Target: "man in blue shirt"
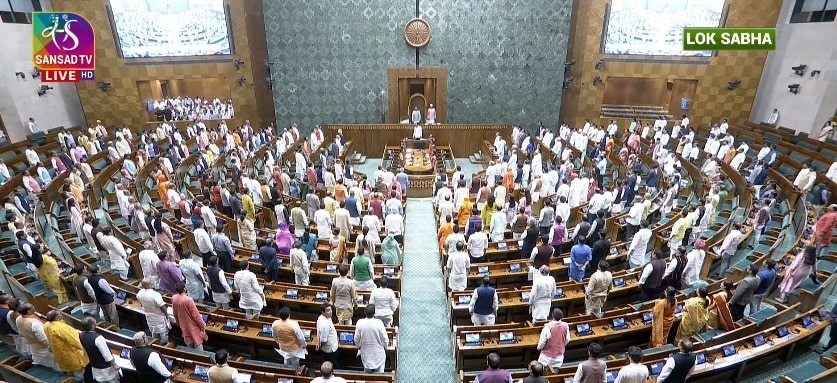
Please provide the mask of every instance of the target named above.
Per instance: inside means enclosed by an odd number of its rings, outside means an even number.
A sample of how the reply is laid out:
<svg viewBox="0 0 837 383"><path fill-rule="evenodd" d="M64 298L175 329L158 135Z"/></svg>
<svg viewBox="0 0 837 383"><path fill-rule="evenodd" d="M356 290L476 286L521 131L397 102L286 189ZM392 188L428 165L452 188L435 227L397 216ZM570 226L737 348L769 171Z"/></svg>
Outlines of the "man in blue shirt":
<svg viewBox="0 0 837 383"><path fill-rule="evenodd" d="M583 235L579 235L576 239L576 244L571 249L570 257L571 261L568 272L570 281L574 281L581 282L585 275L585 271L589 263L592 259L592 250L586 243L586 237Z"/></svg>
<svg viewBox="0 0 837 383"><path fill-rule="evenodd" d="M772 259L768 259L765 263L765 269L758 272L757 276L759 279L759 285L753 295L750 305L750 312L753 313L760 311L760 306L764 297L769 291L775 279L776 275L775 267L776 261Z"/></svg>

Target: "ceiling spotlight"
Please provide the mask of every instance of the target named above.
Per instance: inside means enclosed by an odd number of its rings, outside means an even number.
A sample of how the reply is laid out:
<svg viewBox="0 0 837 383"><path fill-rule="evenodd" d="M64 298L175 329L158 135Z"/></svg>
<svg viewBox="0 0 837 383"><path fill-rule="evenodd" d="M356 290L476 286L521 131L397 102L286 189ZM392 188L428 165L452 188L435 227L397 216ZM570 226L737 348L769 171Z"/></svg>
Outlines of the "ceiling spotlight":
<svg viewBox="0 0 837 383"><path fill-rule="evenodd" d="M600 59L596 62L595 67L595 69L600 70L603 68L604 61L602 60L604 59Z"/></svg>
<svg viewBox="0 0 837 383"><path fill-rule="evenodd" d="M98 87L101 91L106 92L110 89L111 85L111 83L103 81L99 81L97 84Z"/></svg>
<svg viewBox="0 0 837 383"><path fill-rule="evenodd" d="M236 68L236 70L240 70L242 66L243 66L245 62L242 60L238 59L234 59L234 64Z"/></svg>
<svg viewBox="0 0 837 383"><path fill-rule="evenodd" d="M592 83L595 87L603 82L601 76L597 75L593 78L593 81Z"/></svg>
<svg viewBox="0 0 837 383"><path fill-rule="evenodd" d="M31 72L31 76L33 79L38 78L41 76L41 71L38 67L34 68L32 74Z"/></svg>
<svg viewBox="0 0 837 383"><path fill-rule="evenodd" d="M814 70L810 72L810 76L813 77L817 77L821 72L820 70Z"/></svg>
<svg viewBox="0 0 837 383"><path fill-rule="evenodd" d="M793 70L797 76L802 76L804 75L807 68L807 65L802 64L791 68Z"/></svg>
<svg viewBox="0 0 837 383"><path fill-rule="evenodd" d="M793 93L794 94L798 94L800 89L800 84L792 84L788 86L789 92Z"/></svg>
<svg viewBox="0 0 837 383"><path fill-rule="evenodd" d="M22 78L20 79L25 79L26 77L25 73L23 72L15 72L15 74L16 76Z"/></svg>
<svg viewBox="0 0 837 383"><path fill-rule="evenodd" d="M246 80L246 78L242 76L238 76L237 80L238 86L243 86Z"/></svg>

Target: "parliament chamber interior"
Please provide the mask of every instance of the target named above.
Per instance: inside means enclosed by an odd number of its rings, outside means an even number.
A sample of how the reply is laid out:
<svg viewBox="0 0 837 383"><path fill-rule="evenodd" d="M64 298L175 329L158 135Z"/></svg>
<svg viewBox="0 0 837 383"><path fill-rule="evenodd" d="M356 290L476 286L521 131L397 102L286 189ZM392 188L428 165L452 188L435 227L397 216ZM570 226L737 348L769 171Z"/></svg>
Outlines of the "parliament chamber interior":
<svg viewBox="0 0 837 383"><path fill-rule="evenodd" d="M285 1L261 0L0 0L0 48L0 165L0 380L12 382L449 383L837 382L837 99L833 39L837 34L837 0L547 0ZM70 83L50 82L55 68L33 66L31 48L46 41L63 51L71 39L95 45L95 78ZM689 50L684 46L683 27L776 28L774 50Z"/></svg>

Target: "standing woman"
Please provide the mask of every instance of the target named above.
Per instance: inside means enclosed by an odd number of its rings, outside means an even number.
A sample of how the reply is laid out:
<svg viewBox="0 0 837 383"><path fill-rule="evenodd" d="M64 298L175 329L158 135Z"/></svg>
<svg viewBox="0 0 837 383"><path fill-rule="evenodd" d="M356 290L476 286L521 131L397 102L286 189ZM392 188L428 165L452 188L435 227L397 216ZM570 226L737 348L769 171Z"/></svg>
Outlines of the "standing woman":
<svg viewBox="0 0 837 383"><path fill-rule="evenodd" d="M797 254L789 268L788 268L782 281L779 285L780 293L777 299L784 303L788 303L788 294L795 289L810 275L815 275L816 271L816 246L806 246L803 252Z"/></svg>
<svg viewBox="0 0 837 383"><path fill-rule="evenodd" d="M733 294L733 283L728 280L723 282L723 290L713 295L710 304L707 309L708 313L707 326L708 329L721 329L727 331L737 328L737 324L732 320L732 316L728 307L728 303Z"/></svg>
<svg viewBox="0 0 837 383"><path fill-rule="evenodd" d="M291 234L287 222L280 222L278 230L275 237L275 241L277 249L279 254L289 255L293 246L294 242L293 234Z"/></svg>
<svg viewBox="0 0 837 383"><path fill-rule="evenodd" d="M317 251L317 236L312 235L310 226L306 226L303 234L300 239L302 245L302 249L306 254L310 262L317 261L319 260L319 255Z"/></svg>
<svg viewBox="0 0 837 383"><path fill-rule="evenodd" d="M162 220L162 214L158 213L154 219L154 231L156 234L154 237L155 242L160 251L167 253L172 261L176 261L180 259L173 242L173 236L169 225Z"/></svg>
<svg viewBox="0 0 837 383"><path fill-rule="evenodd" d="M698 296L687 299L684 305L683 314L675 339L675 343L679 344L680 340L702 332L707 327L708 313L707 308L710 302L708 298L708 292L705 286L698 289Z"/></svg>
<svg viewBox="0 0 837 383"><path fill-rule="evenodd" d="M242 214L239 218L238 226L239 240L243 247L250 249L255 250L257 249L256 242L256 236L253 221L248 218L246 214Z"/></svg>
<svg viewBox="0 0 837 383"><path fill-rule="evenodd" d="M676 304L675 296L677 291L674 287L670 286L665 290L665 297L657 301L653 308L653 316L651 336L649 347L659 347L666 344L674 319Z"/></svg>
<svg viewBox="0 0 837 383"><path fill-rule="evenodd" d="M73 231L79 238L79 242L83 242L84 236L83 225L84 227L84 219L81 211L77 205L74 199L68 200L68 205L70 214L71 224Z"/></svg>

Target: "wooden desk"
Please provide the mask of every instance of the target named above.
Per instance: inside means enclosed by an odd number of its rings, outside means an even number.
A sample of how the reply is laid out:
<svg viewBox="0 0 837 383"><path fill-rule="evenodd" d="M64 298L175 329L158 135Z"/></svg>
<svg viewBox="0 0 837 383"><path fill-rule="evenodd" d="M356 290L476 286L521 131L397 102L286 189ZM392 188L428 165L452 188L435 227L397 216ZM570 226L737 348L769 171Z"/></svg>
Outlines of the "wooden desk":
<svg viewBox="0 0 837 383"><path fill-rule="evenodd" d="M429 149L416 149L406 148L404 155L404 169L409 174L427 174L433 171L433 167L431 159L432 154Z"/></svg>

